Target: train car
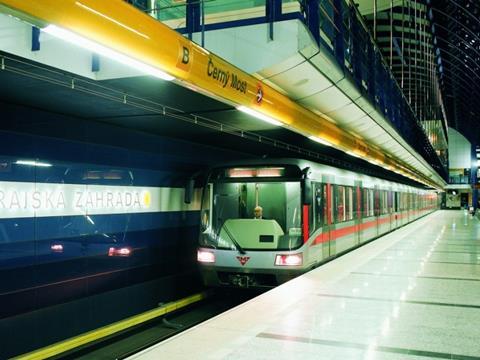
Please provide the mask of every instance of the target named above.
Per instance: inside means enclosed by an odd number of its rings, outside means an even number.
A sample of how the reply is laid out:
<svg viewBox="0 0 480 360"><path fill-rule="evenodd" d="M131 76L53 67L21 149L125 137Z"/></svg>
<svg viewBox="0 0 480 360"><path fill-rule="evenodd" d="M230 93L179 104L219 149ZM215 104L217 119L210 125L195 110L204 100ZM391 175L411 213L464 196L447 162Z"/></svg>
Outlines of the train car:
<svg viewBox="0 0 480 360"><path fill-rule="evenodd" d="M197 257L204 283L209 286L260 287L274 287L327 261L427 214L438 208L437 192L421 189L299 159L271 159L251 162L242 162L212 168L202 197L201 218L201 229Z"/></svg>

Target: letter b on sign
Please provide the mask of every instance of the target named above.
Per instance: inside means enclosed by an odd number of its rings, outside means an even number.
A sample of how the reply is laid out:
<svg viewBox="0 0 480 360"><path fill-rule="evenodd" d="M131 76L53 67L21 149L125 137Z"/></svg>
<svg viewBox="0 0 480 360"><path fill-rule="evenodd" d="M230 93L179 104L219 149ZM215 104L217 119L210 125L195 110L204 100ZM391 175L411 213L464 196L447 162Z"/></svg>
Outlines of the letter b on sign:
<svg viewBox="0 0 480 360"><path fill-rule="evenodd" d="M178 51L178 55L176 67L180 69L189 72L192 64L193 58L192 48L187 44L180 42L179 44Z"/></svg>
<svg viewBox="0 0 480 360"><path fill-rule="evenodd" d="M182 63L184 64L188 64L189 62L189 53L190 53L188 48L184 47L183 48L183 52Z"/></svg>

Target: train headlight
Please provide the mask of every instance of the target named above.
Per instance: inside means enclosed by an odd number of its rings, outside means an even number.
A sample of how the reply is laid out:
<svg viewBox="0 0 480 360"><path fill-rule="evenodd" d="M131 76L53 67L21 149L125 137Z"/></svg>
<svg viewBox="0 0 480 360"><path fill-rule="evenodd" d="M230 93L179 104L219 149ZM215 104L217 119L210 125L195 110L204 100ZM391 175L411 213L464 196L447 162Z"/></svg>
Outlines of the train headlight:
<svg viewBox="0 0 480 360"><path fill-rule="evenodd" d="M213 252L199 249L198 251L197 249L197 261L201 263L214 263L215 261L215 255Z"/></svg>
<svg viewBox="0 0 480 360"><path fill-rule="evenodd" d="M280 255L276 255L275 264L277 266L298 266L302 265L303 261L303 257L301 253L300 254L284 255L278 254Z"/></svg>

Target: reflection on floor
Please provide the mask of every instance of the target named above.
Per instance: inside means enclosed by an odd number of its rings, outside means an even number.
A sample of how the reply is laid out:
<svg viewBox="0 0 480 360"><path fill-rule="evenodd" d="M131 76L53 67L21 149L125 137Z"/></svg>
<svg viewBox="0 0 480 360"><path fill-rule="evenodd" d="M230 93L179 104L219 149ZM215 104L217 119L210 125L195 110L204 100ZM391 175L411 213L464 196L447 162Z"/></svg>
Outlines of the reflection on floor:
<svg viewBox="0 0 480 360"><path fill-rule="evenodd" d="M480 359L480 221L461 211L438 211L271 291L249 301L203 324L143 352L133 358L156 359L160 357L168 359L334 359Z"/></svg>

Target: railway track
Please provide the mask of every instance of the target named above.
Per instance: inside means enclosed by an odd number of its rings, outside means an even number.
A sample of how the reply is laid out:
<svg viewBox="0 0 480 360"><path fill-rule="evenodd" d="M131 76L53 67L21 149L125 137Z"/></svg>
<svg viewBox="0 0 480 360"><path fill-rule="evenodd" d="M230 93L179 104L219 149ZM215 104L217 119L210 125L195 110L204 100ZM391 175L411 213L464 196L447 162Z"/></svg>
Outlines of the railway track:
<svg viewBox="0 0 480 360"><path fill-rule="evenodd" d="M233 290L211 291L203 300L175 311L120 332L113 335L57 355L50 359L124 359L136 353L154 345L236 306L252 298L261 293L258 291Z"/></svg>

